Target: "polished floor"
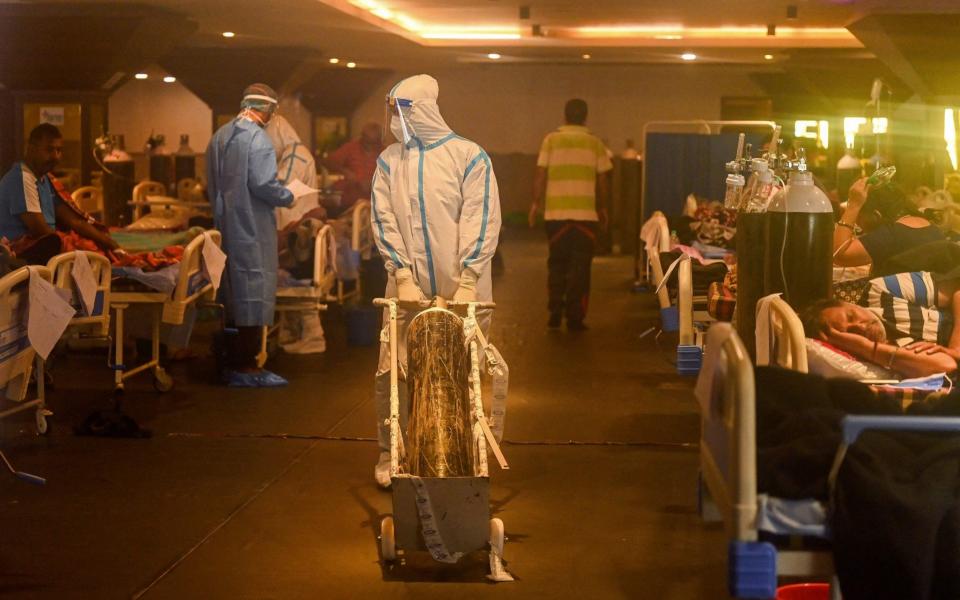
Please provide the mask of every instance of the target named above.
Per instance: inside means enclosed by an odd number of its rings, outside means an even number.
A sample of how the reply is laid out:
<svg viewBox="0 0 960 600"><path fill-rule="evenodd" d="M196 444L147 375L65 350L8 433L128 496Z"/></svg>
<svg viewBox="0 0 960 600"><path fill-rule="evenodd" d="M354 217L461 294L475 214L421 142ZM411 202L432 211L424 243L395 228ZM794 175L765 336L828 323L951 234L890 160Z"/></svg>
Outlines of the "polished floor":
<svg viewBox="0 0 960 600"><path fill-rule="evenodd" d="M595 261L589 332L574 334L545 328L545 241L526 232L507 232L501 247L507 268L494 284L498 305L492 336L511 366L511 387L504 448L511 470L491 469L493 511L506 523L508 569L518 581L499 585L485 582L486 554L474 553L453 566L440 566L425 555L412 554L397 566L381 567L377 539L380 517L391 511L390 495L375 488L371 471L377 454L371 393L376 348L347 347L342 316L334 309L325 317L330 347L322 357L277 355L271 367L292 381L283 390L229 390L212 383L213 359L206 357L172 366L177 388L161 396L146 377L132 381L127 396L127 409L155 432L151 440L98 439L73 436L70 428L92 409L106 405L112 375L102 355L70 356L55 364L56 388L48 394L55 415L50 436L36 438L29 418L0 420L0 445L19 469L47 477L46 487L32 487L0 473L0 597L9 598L552 598L724 599L725 548L721 529L700 523L696 510L698 424L691 380L677 376L669 361L672 352L640 334L657 321L653 297L631 294L632 259L602 256Z"/></svg>

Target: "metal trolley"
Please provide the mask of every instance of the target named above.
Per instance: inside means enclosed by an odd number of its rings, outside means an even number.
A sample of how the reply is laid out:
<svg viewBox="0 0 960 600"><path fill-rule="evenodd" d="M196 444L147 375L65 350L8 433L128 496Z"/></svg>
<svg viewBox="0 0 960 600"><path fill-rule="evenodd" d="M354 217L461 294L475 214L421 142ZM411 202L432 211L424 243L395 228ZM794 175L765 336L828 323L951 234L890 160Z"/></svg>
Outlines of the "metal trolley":
<svg viewBox="0 0 960 600"><path fill-rule="evenodd" d="M457 306L465 308L464 330L469 344L472 431L477 457L474 475L470 477L418 477L404 471L405 456L404 439L400 421L398 346L398 301L394 299L376 299L373 304L387 308L390 357L390 467L393 514L383 517L381 524L380 548L383 561L396 561L398 547L407 550L427 550L437 562L454 563L465 553L483 549L489 549L490 579L494 581L513 581L512 577L503 567L504 527L500 518L490 518L489 491L488 448L492 451L502 469L509 469L493 430L500 430L505 416L506 382L507 367L496 349L488 343L477 324L476 309L493 308L494 303L472 303ZM481 393L481 355L485 359L488 372L497 372L501 385L496 383L490 418L485 414ZM416 309L446 310L449 306L441 298L434 303L417 305Z"/></svg>

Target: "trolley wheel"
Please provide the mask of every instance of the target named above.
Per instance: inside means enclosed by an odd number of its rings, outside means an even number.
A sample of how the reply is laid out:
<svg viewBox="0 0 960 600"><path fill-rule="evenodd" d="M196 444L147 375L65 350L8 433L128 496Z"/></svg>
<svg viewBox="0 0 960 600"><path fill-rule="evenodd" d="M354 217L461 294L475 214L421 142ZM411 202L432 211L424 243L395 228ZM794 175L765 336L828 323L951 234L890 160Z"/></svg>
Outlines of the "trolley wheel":
<svg viewBox="0 0 960 600"><path fill-rule="evenodd" d="M386 516L381 520L380 541L381 556L384 561L388 562L396 560L396 548L394 524L392 516Z"/></svg>
<svg viewBox="0 0 960 600"><path fill-rule="evenodd" d="M44 408L38 408L35 412L35 425L38 435L45 435L49 433L50 429L50 424L47 417L52 415L52 412Z"/></svg>
<svg viewBox="0 0 960 600"><path fill-rule="evenodd" d="M154 371L154 386L156 390L162 393L168 392L175 386L172 378L164 369L159 368Z"/></svg>
<svg viewBox="0 0 960 600"><path fill-rule="evenodd" d="M491 551L499 557L503 557L503 551L505 539L505 533L503 521L498 518L490 518L490 538L489 542L491 547Z"/></svg>

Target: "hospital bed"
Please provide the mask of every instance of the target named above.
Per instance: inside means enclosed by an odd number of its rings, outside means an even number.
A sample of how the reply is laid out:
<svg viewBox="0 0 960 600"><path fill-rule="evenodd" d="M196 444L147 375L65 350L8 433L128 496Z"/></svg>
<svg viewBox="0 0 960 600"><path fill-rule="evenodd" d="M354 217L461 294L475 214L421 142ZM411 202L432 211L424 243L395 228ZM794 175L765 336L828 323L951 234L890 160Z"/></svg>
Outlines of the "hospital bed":
<svg viewBox="0 0 960 600"><path fill-rule="evenodd" d="M78 310L68 326L67 332L84 336L108 339L110 327L111 289L111 266L109 260L103 255L88 251L66 252L54 257L49 261L47 266L51 273L54 286L67 292L70 298L70 303ZM81 252L85 255L90 265L96 284L96 293L93 311L88 316L84 310L73 278L72 271L77 255Z"/></svg>
<svg viewBox="0 0 960 600"><path fill-rule="evenodd" d="M360 260L366 260L370 258L375 244L373 234L371 218L371 203L367 200L358 200L350 211L338 218L339 221L349 225L351 250L358 265ZM362 294L361 278L357 277L354 289L349 292L345 292L344 279L338 276L337 281L337 299L342 304L345 299L355 296L359 298Z"/></svg>
<svg viewBox="0 0 960 600"><path fill-rule="evenodd" d="M697 386L701 417L699 509L704 520L723 520L728 540L728 586L731 597L746 599L769 599L775 597L778 577L830 579L832 599L840 599L826 525L827 507L815 500L784 500L759 493L757 489L756 438L756 398L753 366L742 342L729 323L716 323L707 334L707 353ZM960 431L960 418L870 416L848 415L842 421L842 440L828 477L831 491L848 448L864 430L908 431ZM788 548L760 540L762 531L790 540ZM813 549L802 544L804 537L817 537L823 542Z"/></svg>
<svg viewBox="0 0 960 600"><path fill-rule="evenodd" d="M697 374L701 367L705 337L705 333L714 320L707 310L708 297L704 295L694 295L692 260L690 256L683 254L677 267L678 275L678 285L677 304L679 327L679 338L677 352L677 373L688 375Z"/></svg>
<svg viewBox="0 0 960 600"><path fill-rule="evenodd" d="M756 329L757 366L774 365L803 373L809 372L805 333L799 317L790 305L778 295L760 299L757 309L758 315Z"/></svg>
<svg viewBox="0 0 960 600"><path fill-rule="evenodd" d="M186 179L181 181L190 184L182 190L178 188L179 198L169 197L163 183L148 180L138 183L134 188L131 201L127 204L133 208L133 218L128 230L169 230L187 228L190 218L197 216L210 216L212 211L210 203L196 196L191 190L196 186L196 180Z"/></svg>
<svg viewBox="0 0 960 600"><path fill-rule="evenodd" d="M28 336L27 322L29 297L28 292L30 268L24 266L0 279L0 387L3 391L2 401L14 405L0 411L0 419L28 410L34 410L36 431L43 436L49 431L48 417L53 414L45 407L44 361L31 345ZM45 267L32 267L40 277L49 282L52 278L50 270ZM32 373L36 382L36 397L28 399L28 391Z"/></svg>
<svg viewBox="0 0 960 600"><path fill-rule="evenodd" d="M670 235L666 216L660 211L655 211L641 229L641 238L640 242L643 249L646 275L647 279L657 290L656 294L661 313L662 329L668 332L678 331L679 327L677 309L671 306L668 289L661 285L664 275L660 257L661 253L670 251Z"/></svg>
<svg viewBox="0 0 960 600"><path fill-rule="evenodd" d="M111 295L111 307L115 313L114 354L115 390L120 391L124 389L124 381L137 374L152 369L155 387L162 392L172 389L173 381L160 364L160 334L161 322L172 325L183 325L187 310L202 301L214 301L216 291L205 272L202 258L204 243L215 243L218 247L221 242L220 231L210 230L203 235L197 236L185 246L173 292L169 293L146 288L141 284L128 282L122 287L115 285ZM126 310L135 305L144 305L152 308L151 359L135 367L124 364L123 345Z"/></svg>
<svg viewBox="0 0 960 600"><path fill-rule="evenodd" d="M679 332L679 341L677 352L677 369L680 374L696 374L700 368L705 330L713 320L705 309L707 301L706 296L695 296L693 289L693 270L690 256L683 253L665 274L661 260L661 253L670 251L670 240L667 220L661 211L656 211L642 228L642 240L646 257L648 278L655 286L656 294L661 313L661 330L665 332ZM672 305L667 282L673 270L677 270L678 288L676 305Z"/></svg>
<svg viewBox="0 0 960 600"><path fill-rule="evenodd" d="M327 310L327 302L337 297L332 294L335 285L342 288L342 284L337 278L335 265L336 243L334 237L334 229L330 224L322 226L314 240L313 265L312 277L308 285L277 287L275 310L279 317L288 312L323 311ZM266 363L269 353L269 338L279 330L281 319L277 318L273 326L265 328L260 351L257 357L258 366L262 367Z"/></svg>

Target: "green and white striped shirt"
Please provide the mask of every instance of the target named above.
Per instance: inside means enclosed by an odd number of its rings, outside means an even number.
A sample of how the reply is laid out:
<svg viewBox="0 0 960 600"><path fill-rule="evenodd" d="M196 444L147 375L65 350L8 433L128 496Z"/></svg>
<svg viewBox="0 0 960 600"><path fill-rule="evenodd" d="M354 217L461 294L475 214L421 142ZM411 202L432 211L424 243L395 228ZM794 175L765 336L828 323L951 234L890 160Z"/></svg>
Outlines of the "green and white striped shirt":
<svg viewBox="0 0 960 600"><path fill-rule="evenodd" d="M596 202L596 175L611 171L612 165L603 143L584 126L565 125L546 136L542 144L537 164L547 169L547 184L544 220L564 220L597 221Z"/></svg>

